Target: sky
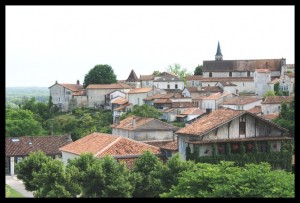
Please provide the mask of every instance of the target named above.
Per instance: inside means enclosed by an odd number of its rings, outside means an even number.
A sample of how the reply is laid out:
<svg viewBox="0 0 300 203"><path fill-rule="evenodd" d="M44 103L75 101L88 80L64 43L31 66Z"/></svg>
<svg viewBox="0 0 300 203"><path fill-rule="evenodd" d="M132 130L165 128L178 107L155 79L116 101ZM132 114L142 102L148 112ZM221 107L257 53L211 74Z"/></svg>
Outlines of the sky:
<svg viewBox="0 0 300 203"><path fill-rule="evenodd" d="M214 60L219 40L224 60L263 59L276 59L285 58L287 64L294 64L295 50L295 6L6 6L5 34L6 56L5 80L7 87L31 86L48 87L52 86L55 82L75 84L78 79L82 84L85 76L96 64L108 64L113 68L118 80L126 80L132 68L138 76L152 74L154 70L166 71L169 66L176 63L193 73L196 67L207 60Z"/></svg>

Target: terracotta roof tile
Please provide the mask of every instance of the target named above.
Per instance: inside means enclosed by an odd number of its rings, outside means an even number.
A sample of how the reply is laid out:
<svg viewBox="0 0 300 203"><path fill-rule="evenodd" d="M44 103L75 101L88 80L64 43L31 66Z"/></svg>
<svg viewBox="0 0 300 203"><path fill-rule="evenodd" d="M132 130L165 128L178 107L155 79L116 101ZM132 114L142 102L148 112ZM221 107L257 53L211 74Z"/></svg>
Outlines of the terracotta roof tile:
<svg viewBox="0 0 300 203"><path fill-rule="evenodd" d="M279 117L279 114L277 113L274 113L270 114L265 114L261 116L262 118L266 119L271 120L275 119Z"/></svg>
<svg viewBox="0 0 300 203"><path fill-rule="evenodd" d="M292 96L266 96L265 100L261 103L264 104L280 104L284 102L289 103L292 101L293 101L294 97Z"/></svg>
<svg viewBox="0 0 300 203"><path fill-rule="evenodd" d="M140 80L146 81L153 80L154 80L154 77L156 76L150 75L140 75Z"/></svg>
<svg viewBox="0 0 300 203"><path fill-rule="evenodd" d="M209 114L193 122L185 127L180 129L175 133L182 134L201 135L215 128L215 127L225 123L230 120L243 114L246 111L238 111L230 109L224 108L225 109L220 109L216 110Z"/></svg>
<svg viewBox="0 0 300 203"><path fill-rule="evenodd" d="M261 114L262 112L261 106L256 106L248 110L247 111L254 114Z"/></svg>
<svg viewBox="0 0 300 203"><path fill-rule="evenodd" d="M133 105L131 103L127 103L127 104L122 105L114 109L114 111L117 111L125 109L127 107Z"/></svg>
<svg viewBox="0 0 300 203"><path fill-rule="evenodd" d="M260 100L262 99L250 97L244 96L246 97L236 97L231 99L227 101L225 101L224 100L223 105L243 105L259 101Z"/></svg>
<svg viewBox="0 0 300 203"><path fill-rule="evenodd" d="M118 104L122 105L128 103L128 100L125 98L120 97L110 102L113 104Z"/></svg>
<svg viewBox="0 0 300 203"><path fill-rule="evenodd" d="M279 82L280 82L280 78L276 78L267 83L271 84L275 84Z"/></svg>
<svg viewBox="0 0 300 203"><path fill-rule="evenodd" d="M153 102L155 104L163 104L172 103L172 101L168 99L159 99Z"/></svg>
<svg viewBox="0 0 300 203"><path fill-rule="evenodd" d="M86 96L86 90L81 90L83 91L73 92L73 96Z"/></svg>
<svg viewBox="0 0 300 203"><path fill-rule="evenodd" d="M156 99L165 99L174 98L178 98L182 96L181 94L177 93L170 93L166 94L156 94L146 98L144 100L148 101Z"/></svg>
<svg viewBox="0 0 300 203"><path fill-rule="evenodd" d="M50 136L33 136L11 137L6 137L5 140L5 155L8 156L24 156L29 155L30 152L36 152L40 150L44 152L44 153L48 155L52 155L61 154L59 150L59 148L68 144L72 142L68 135L58 136L52 135ZM20 140L18 141L13 141L15 140Z"/></svg>
<svg viewBox="0 0 300 203"><path fill-rule="evenodd" d="M71 84L57 83L60 85L68 89L69 89L74 92L81 91L79 90L83 89L83 87L84 86L75 84Z"/></svg>
<svg viewBox="0 0 300 203"><path fill-rule="evenodd" d="M295 73L286 73L284 74L291 78L294 78L295 77Z"/></svg>
<svg viewBox="0 0 300 203"><path fill-rule="evenodd" d="M185 115L201 115L205 113L205 111L203 111L198 108L188 108L180 114Z"/></svg>
<svg viewBox="0 0 300 203"><path fill-rule="evenodd" d="M172 105L173 108L185 108L192 107L196 107L196 105L191 102L173 102Z"/></svg>
<svg viewBox="0 0 300 203"><path fill-rule="evenodd" d="M114 128L122 129L127 130L173 130L171 131L178 129L178 128L170 124L166 123L154 118L146 118L135 116L131 116L127 118L119 122L121 123L117 124L112 124L111 127ZM135 124L134 126L134 122L135 120Z"/></svg>
<svg viewBox="0 0 300 203"><path fill-rule="evenodd" d="M113 84L92 84L88 85L86 89L131 89L131 86L123 83L115 83Z"/></svg>
<svg viewBox="0 0 300 203"><path fill-rule="evenodd" d="M136 88L131 90L128 94L145 93L146 93L152 90L154 90L150 87L145 87L143 88Z"/></svg>
<svg viewBox="0 0 300 203"><path fill-rule="evenodd" d="M157 140L153 141L144 141L144 143L148 143L147 144L155 146L160 148L174 151L178 151L178 143L177 141L169 140Z"/></svg>

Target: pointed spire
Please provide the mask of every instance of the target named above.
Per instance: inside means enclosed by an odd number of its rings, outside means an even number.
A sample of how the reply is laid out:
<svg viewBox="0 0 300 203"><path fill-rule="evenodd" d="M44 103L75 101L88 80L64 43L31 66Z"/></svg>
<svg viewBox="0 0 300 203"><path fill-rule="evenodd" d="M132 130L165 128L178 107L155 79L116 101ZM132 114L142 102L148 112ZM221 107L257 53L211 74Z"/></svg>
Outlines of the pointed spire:
<svg viewBox="0 0 300 203"><path fill-rule="evenodd" d="M136 74L133 69L132 70L129 76L126 81L127 82L132 82L139 81L138 76L137 78Z"/></svg>
<svg viewBox="0 0 300 203"><path fill-rule="evenodd" d="M215 56L215 60L222 60L223 59L223 55L222 55L219 41L218 40L217 52Z"/></svg>

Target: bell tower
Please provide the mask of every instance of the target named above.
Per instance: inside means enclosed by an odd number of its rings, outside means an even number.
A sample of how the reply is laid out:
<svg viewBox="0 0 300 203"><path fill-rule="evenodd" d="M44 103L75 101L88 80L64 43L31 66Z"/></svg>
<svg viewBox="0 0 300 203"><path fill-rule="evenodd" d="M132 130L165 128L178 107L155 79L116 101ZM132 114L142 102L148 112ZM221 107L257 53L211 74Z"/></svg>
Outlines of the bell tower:
<svg viewBox="0 0 300 203"><path fill-rule="evenodd" d="M216 61L223 60L223 55L222 55L219 41L218 40L217 52L215 56L215 59Z"/></svg>

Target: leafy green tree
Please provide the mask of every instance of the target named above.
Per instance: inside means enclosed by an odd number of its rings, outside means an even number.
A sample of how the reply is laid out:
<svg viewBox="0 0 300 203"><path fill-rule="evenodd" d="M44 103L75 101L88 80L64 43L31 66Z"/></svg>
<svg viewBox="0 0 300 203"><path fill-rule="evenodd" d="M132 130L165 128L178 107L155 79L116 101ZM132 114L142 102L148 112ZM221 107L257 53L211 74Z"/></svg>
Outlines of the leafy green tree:
<svg viewBox="0 0 300 203"><path fill-rule="evenodd" d="M114 72L114 71L110 65L104 64L106 65L97 65L88 72L85 76L84 82L84 86L86 87L90 84L107 84L116 83L116 76Z"/></svg>
<svg viewBox="0 0 300 203"><path fill-rule="evenodd" d="M202 65L198 65L195 69L194 71L194 75L203 75L203 66Z"/></svg>
<svg viewBox="0 0 300 203"><path fill-rule="evenodd" d="M71 133L72 139L74 141L79 139L86 135L96 131L95 121L94 120L90 114L85 113L79 120L76 124L75 128L74 129Z"/></svg>
<svg viewBox="0 0 300 203"><path fill-rule="evenodd" d="M132 112L127 112L129 113L123 114L120 118L120 120L122 120L132 115L135 115L141 117L153 118L157 118L158 119L163 114L153 107L146 104L144 104L140 106L136 105L133 108Z"/></svg>
<svg viewBox="0 0 300 203"><path fill-rule="evenodd" d="M33 182L37 188L37 189L34 193L34 197L42 198L49 197L61 198L62 197L76 197L79 193L80 195L80 188L78 184L74 184L74 183L65 171L65 169L63 164L64 163L59 160L53 160L52 158L52 160L46 163L44 163L39 171L33 172Z"/></svg>
<svg viewBox="0 0 300 203"><path fill-rule="evenodd" d="M176 63L172 65L169 65L168 69L167 67L167 71L172 73L176 75L185 82L183 83L186 84L186 76L189 76L193 74L191 72L187 72L189 71L185 68L181 68L180 64L176 64Z"/></svg>
<svg viewBox="0 0 300 203"><path fill-rule="evenodd" d="M19 163L17 163L15 168L16 170L17 178L22 180L24 183L26 190L30 191L34 191L38 189L38 187L33 181L33 173L35 172L39 172L41 169L43 164L45 164L51 161L51 158L47 156L46 156L44 152L38 151L40 152L36 152L30 153L30 154L26 159L22 159Z"/></svg>
<svg viewBox="0 0 300 203"><path fill-rule="evenodd" d="M274 91L272 90L270 90L266 92L263 96L263 100L266 100L264 99L268 96L276 96Z"/></svg>
<svg viewBox="0 0 300 203"><path fill-rule="evenodd" d="M252 164L246 164L245 167L235 167L233 162L226 162L222 161L218 164L197 163L193 169L182 172L177 185L173 186L170 191L159 195L162 197L192 197L217 198L215 197L236 198L252 197L259 198L276 198L295 197L295 191L294 174L280 170L272 170L270 165L268 163Z"/></svg>
<svg viewBox="0 0 300 203"><path fill-rule="evenodd" d="M156 70L157 71L153 71L152 75L157 76L158 76L162 73L160 71Z"/></svg>
<svg viewBox="0 0 300 203"><path fill-rule="evenodd" d="M159 178L159 174L162 169L163 165L161 160L156 156L147 150L146 152L144 152L142 156L137 159L134 164L133 172L137 174L141 178L136 182L135 189L133 195L133 197L158 197L159 195L163 190L161 179Z"/></svg>
<svg viewBox="0 0 300 203"><path fill-rule="evenodd" d="M16 137L24 135L30 136L28 135L39 135L43 133L43 131L41 123L35 119L34 115L30 110L16 109L12 109L6 108L6 119L5 117L6 122L5 129L5 133L6 137L11 137L16 136Z"/></svg>
<svg viewBox="0 0 300 203"><path fill-rule="evenodd" d="M282 103L281 106L281 110L278 118L274 119L273 121L277 124L284 128L288 129L291 136L294 137L295 133L295 101L293 100L288 106L286 103Z"/></svg>

